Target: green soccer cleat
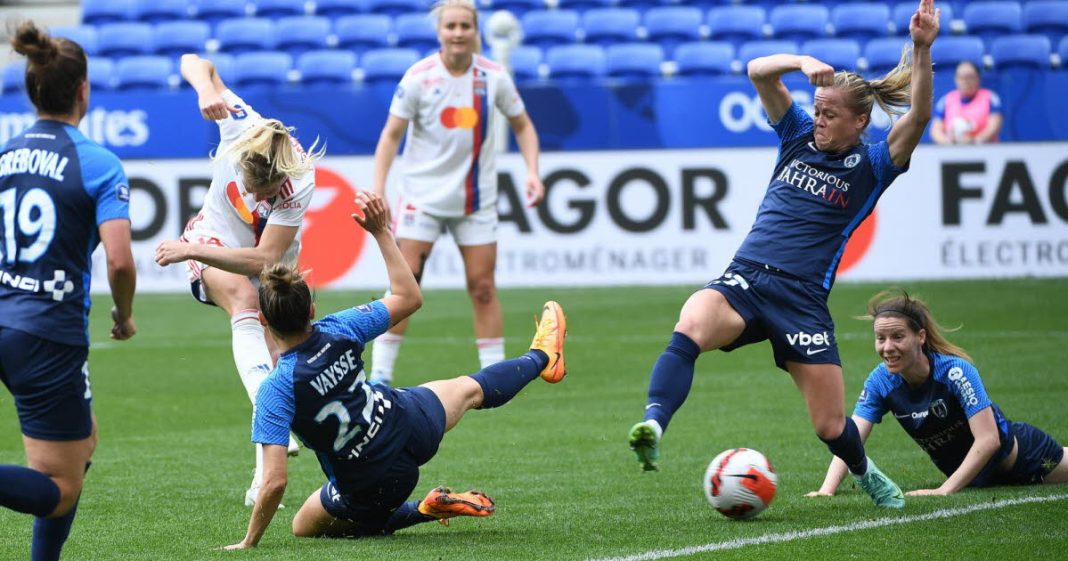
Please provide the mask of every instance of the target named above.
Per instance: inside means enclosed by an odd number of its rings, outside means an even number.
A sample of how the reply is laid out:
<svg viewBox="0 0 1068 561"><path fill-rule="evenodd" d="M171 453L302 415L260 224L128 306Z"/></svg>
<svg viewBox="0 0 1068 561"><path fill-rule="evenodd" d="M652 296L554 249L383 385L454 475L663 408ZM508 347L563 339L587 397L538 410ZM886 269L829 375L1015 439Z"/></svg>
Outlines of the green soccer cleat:
<svg viewBox="0 0 1068 561"><path fill-rule="evenodd" d="M660 455L659 450L659 444L660 436L651 423L644 421L636 424L629 430L629 442L630 448L634 451L641 466L644 471L655 471L659 470L658 463Z"/></svg>
<svg viewBox="0 0 1068 561"><path fill-rule="evenodd" d="M904 496L901 490L893 481L880 471L873 461L869 457L868 461L868 469L864 476L857 478L859 486L866 491L876 505L883 508L903 508L905 504Z"/></svg>

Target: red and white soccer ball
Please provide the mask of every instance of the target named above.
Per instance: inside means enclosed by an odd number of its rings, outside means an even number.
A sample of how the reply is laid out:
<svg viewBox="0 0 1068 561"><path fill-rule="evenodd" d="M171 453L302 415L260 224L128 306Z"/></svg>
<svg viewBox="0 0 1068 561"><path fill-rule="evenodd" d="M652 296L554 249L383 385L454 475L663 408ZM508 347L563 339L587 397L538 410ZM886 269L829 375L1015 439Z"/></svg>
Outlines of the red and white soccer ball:
<svg viewBox="0 0 1068 561"><path fill-rule="evenodd" d="M777 476L772 466L766 457L758 451L745 448L735 448L726 450L715 457L706 470L703 483L704 491L707 499L716 510L727 517L735 519L746 519L754 517L767 508L774 498L777 487Z"/></svg>

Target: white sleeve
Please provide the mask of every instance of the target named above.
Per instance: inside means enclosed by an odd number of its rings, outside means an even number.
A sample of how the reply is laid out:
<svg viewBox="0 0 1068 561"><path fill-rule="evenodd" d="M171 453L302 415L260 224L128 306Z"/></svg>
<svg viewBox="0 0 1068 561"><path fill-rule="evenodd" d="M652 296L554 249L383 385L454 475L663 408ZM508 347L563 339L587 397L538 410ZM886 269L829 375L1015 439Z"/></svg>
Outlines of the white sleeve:
<svg viewBox="0 0 1068 561"><path fill-rule="evenodd" d="M499 79L496 81L497 85L494 95L494 103L503 114L510 118L517 117L525 112L525 106L512 79L508 73L502 71L499 75Z"/></svg>
<svg viewBox="0 0 1068 561"><path fill-rule="evenodd" d="M227 89L222 94L223 99L228 104L239 109L239 113L232 113L225 119L215 121L220 130L220 147L231 142L254 124L262 120L262 116L232 90Z"/></svg>
<svg viewBox="0 0 1068 561"><path fill-rule="evenodd" d="M390 114L409 121L414 119L417 115L419 94L418 87L418 82L412 76L409 69L402 78L394 93L389 110Z"/></svg>
<svg viewBox="0 0 1068 561"><path fill-rule="evenodd" d="M274 224L282 226L300 226L304 215L310 205L314 193L315 183L315 174L314 170L292 181L295 190L291 196L282 200L273 207L267 221L268 225Z"/></svg>

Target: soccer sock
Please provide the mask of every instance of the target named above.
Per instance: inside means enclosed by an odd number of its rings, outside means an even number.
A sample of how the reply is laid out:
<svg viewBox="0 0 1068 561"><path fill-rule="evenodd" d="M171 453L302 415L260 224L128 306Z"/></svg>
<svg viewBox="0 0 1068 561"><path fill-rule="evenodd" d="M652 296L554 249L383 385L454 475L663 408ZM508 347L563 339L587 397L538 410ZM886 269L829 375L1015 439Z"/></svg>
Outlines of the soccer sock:
<svg viewBox="0 0 1068 561"><path fill-rule="evenodd" d="M263 482L263 466L264 462L263 457L263 445L258 443L253 446L255 446L256 465L254 473L254 477L252 485L256 485Z"/></svg>
<svg viewBox="0 0 1068 561"><path fill-rule="evenodd" d="M654 364L649 384L647 402L644 419L648 421L656 421L662 429L666 429L673 415L686 399L692 385L695 363L701 351L698 345L684 333L674 332L669 344Z"/></svg>
<svg viewBox="0 0 1068 561"><path fill-rule="evenodd" d="M236 368L250 400L254 405L260 385L272 369L272 359L265 340L263 327L259 322L257 309L246 309L237 313L231 318L232 336L232 348Z"/></svg>
<svg viewBox="0 0 1068 561"><path fill-rule="evenodd" d="M376 338L372 346L371 381L388 383L392 382L394 366L404 336L386 332Z"/></svg>
<svg viewBox="0 0 1068 561"><path fill-rule="evenodd" d="M63 546L69 535L78 505L76 500L70 511L64 515L56 518L49 518L37 517L34 522L31 550L31 561L58 561Z"/></svg>
<svg viewBox="0 0 1068 561"><path fill-rule="evenodd" d="M852 418L846 417L844 430L836 439L822 439L832 453L843 460L852 474L860 476L867 472L867 461L863 443L860 438L858 429Z"/></svg>
<svg viewBox="0 0 1068 561"><path fill-rule="evenodd" d="M540 350L531 350L518 358L496 363L470 376L477 381L483 390L483 401L480 408L484 409L498 407L508 402L516 395L530 382L539 376L540 372L548 365L548 356Z"/></svg>
<svg viewBox="0 0 1068 561"><path fill-rule="evenodd" d="M478 350L478 355L480 363L480 368L484 369L487 367L504 360L505 356L504 337L497 338L477 338L475 340Z"/></svg>
<svg viewBox="0 0 1068 561"><path fill-rule="evenodd" d="M413 500L404 503L392 514L383 529L383 533L390 534L396 531L421 523L433 521L437 520L437 518L419 513L418 506L421 501Z"/></svg>
<svg viewBox="0 0 1068 561"><path fill-rule="evenodd" d="M46 516L54 511L60 500L60 489L46 474L30 468L13 465L0 465L0 505L19 512L41 517Z"/></svg>

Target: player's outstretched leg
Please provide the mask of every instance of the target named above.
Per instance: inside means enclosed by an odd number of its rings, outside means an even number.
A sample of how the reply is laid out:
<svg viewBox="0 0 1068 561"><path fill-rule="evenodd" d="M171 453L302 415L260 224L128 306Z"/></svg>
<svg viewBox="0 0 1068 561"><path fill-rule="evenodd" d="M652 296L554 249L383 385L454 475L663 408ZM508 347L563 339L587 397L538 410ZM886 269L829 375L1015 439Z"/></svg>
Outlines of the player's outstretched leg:
<svg viewBox="0 0 1068 561"><path fill-rule="evenodd" d="M448 525L448 519L459 516L487 517L495 513L495 502L482 492L473 490L462 493L454 493L447 487L442 486L431 490L425 498L419 503L418 510L421 514L435 518L443 525Z"/></svg>
<svg viewBox="0 0 1068 561"><path fill-rule="evenodd" d="M873 461L868 457L866 473L860 476L854 475L858 483L868 494L877 506L885 508L902 508L905 504L904 496L900 488L888 477L879 470Z"/></svg>
<svg viewBox="0 0 1068 561"><path fill-rule="evenodd" d="M556 301L549 301L544 304L541 317L537 324L537 329L530 348L532 350L539 350L545 353L548 358L548 364L541 370L540 375L544 380L550 383L559 383L566 375L566 370L564 354L564 342L567 330L566 317L561 306Z"/></svg>
<svg viewBox="0 0 1068 561"><path fill-rule="evenodd" d="M694 374L695 363L701 352L697 343L686 334L675 331L667 347L654 364L650 378L644 415L644 420L631 428L628 437L630 448L634 451L643 470L654 471L659 469L660 452L659 447L660 441L672 417L685 400L691 388Z"/></svg>

